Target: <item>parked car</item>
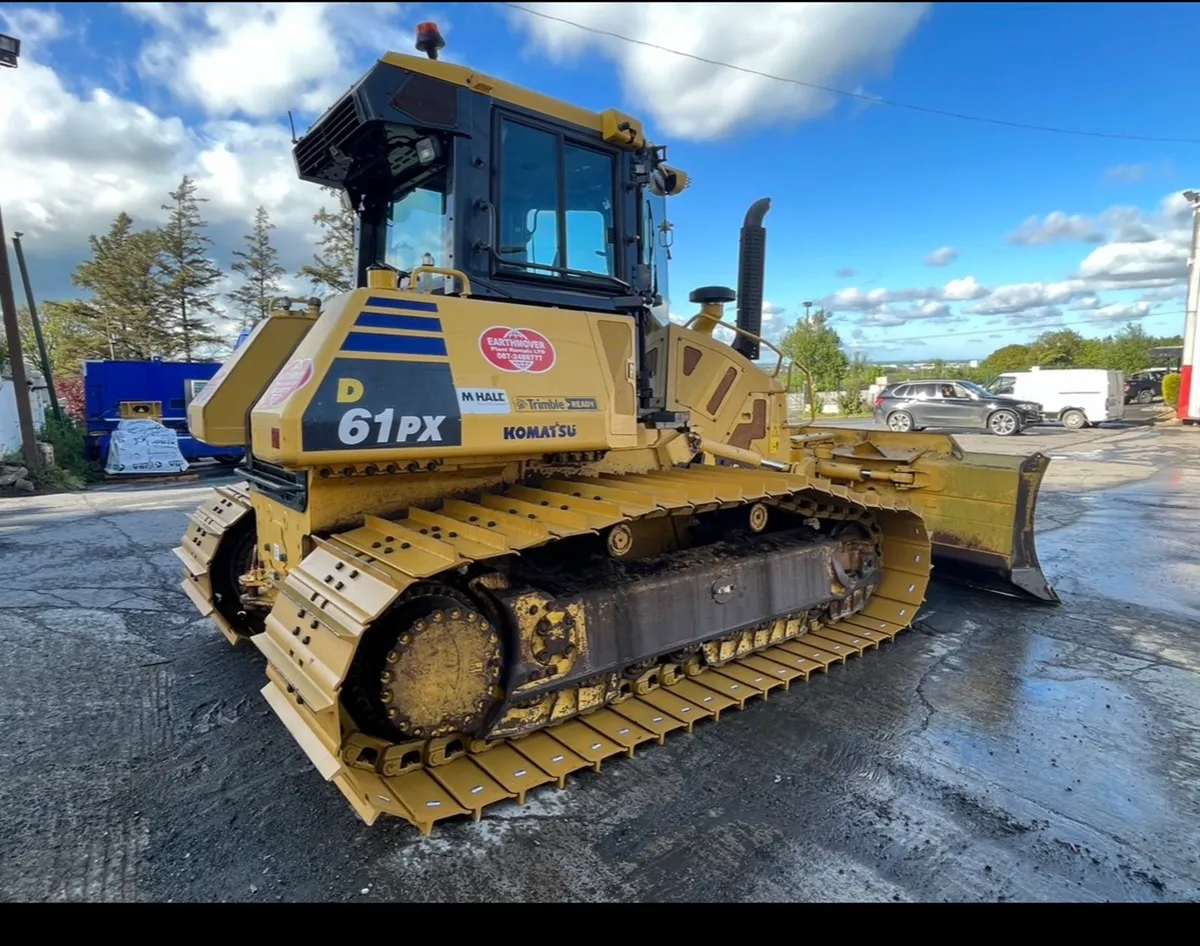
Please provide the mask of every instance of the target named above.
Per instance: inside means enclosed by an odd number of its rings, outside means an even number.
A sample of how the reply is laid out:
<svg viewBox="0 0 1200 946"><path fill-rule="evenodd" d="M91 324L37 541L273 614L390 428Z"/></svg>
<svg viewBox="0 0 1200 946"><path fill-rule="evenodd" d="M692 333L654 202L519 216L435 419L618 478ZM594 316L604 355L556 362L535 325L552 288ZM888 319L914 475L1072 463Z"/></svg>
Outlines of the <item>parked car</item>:
<svg viewBox="0 0 1200 946"><path fill-rule="evenodd" d="M1044 413L1043 420L1061 422L1066 428L1077 429L1102 423L1122 420L1126 414L1122 397L1125 381L1121 371L1102 369L1044 369L1036 367L1028 371L1004 372L983 387L992 394L1012 397L1028 403L1041 403Z"/></svg>
<svg viewBox="0 0 1200 946"><path fill-rule="evenodd" d="M985 429L998 436L1012 436L1041 421L1043 412L1042 404L993 394L972 382L955 380L925 380L898 383L885 388L876 399L874 415L876 421L897 432L916 431L929 427L973 429Z"/></svg>
<svg viewBox="0 0 1200 946"><path fill-rule="evenodd" d="M1131 374L1124 384L1124 400L1126 404L1134 402L1141 404L1148 404L1157 398L1162 398L1162 380L1166 373L1165 368L1161 371L1151 370L1144 370Z"/></svg>

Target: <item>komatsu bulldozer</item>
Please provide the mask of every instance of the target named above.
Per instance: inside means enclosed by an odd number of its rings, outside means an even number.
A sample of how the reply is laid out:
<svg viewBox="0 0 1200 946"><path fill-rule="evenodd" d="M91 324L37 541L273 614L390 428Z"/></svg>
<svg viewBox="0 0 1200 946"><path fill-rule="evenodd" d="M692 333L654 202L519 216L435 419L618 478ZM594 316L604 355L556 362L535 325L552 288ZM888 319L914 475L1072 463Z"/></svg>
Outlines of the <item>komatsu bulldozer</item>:
<svg viewBox="0 0 1200 946"><path fill-rule="evenodd" d="M926 594L933 560L991 575L1032 597L1056 601L1036 562L1033 506L1047 459L965 454L951 437L788 424L789 366L761 336L767 198L749 208L742 231L736 289L706 285L689 293L697 309L684 326L669 320L666 203L690 184L631 115L582 109L436 58L443 41L432 23L418 27L418 56L387 54L293 146L300 179L341 190L357 214L357 288L299 310L285 303L263 319L188 407L191 434L210 444L246 447L243 484L218 488L192 515L180 548L186 594L232 643L250 639L267 659L265 699L324 778L333 782L368 825L386 812L428 833L436 821L481 811L653 742L887 643L911 623Z"/></svg>

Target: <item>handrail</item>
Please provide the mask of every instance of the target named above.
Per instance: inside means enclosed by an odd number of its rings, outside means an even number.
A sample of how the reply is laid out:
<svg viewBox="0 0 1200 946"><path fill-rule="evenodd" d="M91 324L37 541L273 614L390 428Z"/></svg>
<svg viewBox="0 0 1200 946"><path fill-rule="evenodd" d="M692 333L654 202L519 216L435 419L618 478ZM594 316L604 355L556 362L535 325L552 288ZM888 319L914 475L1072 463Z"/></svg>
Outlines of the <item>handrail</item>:
<svg viewBox="0 0 1200 946"><path fill-rule="evenodd" d="M718 320L704 313L699 313L689 320L683 327L690 330L697 321L704 319L712 322L714 326L722 325L732 330L736 333L768 347L778 355L777 365L771 377L776 379L782 367L784 355L780 349L767 340L723 319Z"/></svg>
<svg viewBox="0 0 1200 946"><path fill-rule="evenodd" d="M810 421L815 421L815 401L814 384L812 372L805 365L798 365L793 361L789 361L786 388L790 393L791 375L792 367L797 367L805 373L807 384L806 388L808 404L810 409Z"/></svg>
<svg viewBox="0 0 1200 946"><path fill-rule="evenodd" d="M462 296L472 296L470 281L466 275L459 270L439 267L422 265L412 270L409 275L409 282L407 291L417 293L432 294L432 289L422 290L417 288L419 275L427 273L438 274L451 278L456 278L462 283Z"/></svg>

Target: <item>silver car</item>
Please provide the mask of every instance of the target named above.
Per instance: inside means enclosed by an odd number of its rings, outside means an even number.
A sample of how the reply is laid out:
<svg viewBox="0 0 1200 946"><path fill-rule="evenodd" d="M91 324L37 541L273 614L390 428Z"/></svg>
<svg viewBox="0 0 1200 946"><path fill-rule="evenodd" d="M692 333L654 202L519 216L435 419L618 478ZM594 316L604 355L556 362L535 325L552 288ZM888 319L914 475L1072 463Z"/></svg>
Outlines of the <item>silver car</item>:
<svg viewBox="0 0 1200 946"><path fill-rule="evenodd" d="M918 431L928 427L970 429L985 429L999 436L1010 436L1042 421L1042 405L1009 397L994 395L972 382L956 380L924 380L899 383L884 389L875 400L874 420L897 432Z"/></svg>

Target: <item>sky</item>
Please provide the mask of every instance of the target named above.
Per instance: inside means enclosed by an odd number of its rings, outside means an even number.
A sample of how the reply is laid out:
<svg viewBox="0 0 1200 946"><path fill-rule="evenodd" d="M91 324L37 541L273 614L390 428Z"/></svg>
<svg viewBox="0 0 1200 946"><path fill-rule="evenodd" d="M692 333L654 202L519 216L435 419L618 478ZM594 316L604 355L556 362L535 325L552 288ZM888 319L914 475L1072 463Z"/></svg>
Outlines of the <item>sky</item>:
<svg viewBox="0 0 1200 946"><path fill-rule="evenodd" d="M69 273L122 209L142 227L161 223L168 193L185 173L196 179L218 262L227 268L260 203L271 212L282 262L292 274L311 257L321 191L295 178L287 112L300 134L387 50L414 54L415 24L434 19L448 42L440 57L598 111L613 106L638 116L692 185L667 205L674 232L670 277L671 311L688 318L690 288L718 284L736 287L738 232L747 207L768 196L765 334L777 340L809 303L827 308L847 348L879 361L976 358L1060 326L1097 338L1135 320L1152 334L1182 334L1192 214L1182 191L1200 187L1200 131L1188 120L1200 73L1193 37L1200 34L1200 6L1168 3L583 3L456 3L0 3L0 30L23 41L19 68L0 71L0 202L8 235L19 230L39 299L77 296ZM310 288L295 279L285 288L304 297ZM1045 126L1088 134L1055 133L1021 126Z"/></svg>

